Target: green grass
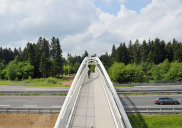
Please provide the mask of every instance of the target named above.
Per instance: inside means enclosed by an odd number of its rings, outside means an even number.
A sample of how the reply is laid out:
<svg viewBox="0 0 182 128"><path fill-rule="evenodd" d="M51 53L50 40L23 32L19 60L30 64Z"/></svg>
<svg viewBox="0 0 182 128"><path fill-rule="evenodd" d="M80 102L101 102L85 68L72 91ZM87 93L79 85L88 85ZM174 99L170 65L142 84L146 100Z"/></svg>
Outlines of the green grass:
<svg viewBox="0 0 182 128"><path fill-rule="evenodd" d="M27 79L26 82L24 80L20 81L16 81L4 80L0 80L0 83L8 85L14 84L21 84L17 86L20 86L22 83L22 86L26 86L24 85L30 86L28 85L32 86L30 85L61 85L62 80L63 81L67 81L68 80L61 79L50 77L48 78L43 79L45 78L41 78L37 79L39 78L33 79ZM13 85L15 86L17 85ZM39 86L41 87L43 86Z"/></svg>
<svg viewBox="0 0 182 128"><path fill-rule="evenodd" d="M157 115L153 115L147 116L149 115L135 114L128 114L128 117L133 128L182 128L182 115L181 113L179 114L173 114Z"/></svg>

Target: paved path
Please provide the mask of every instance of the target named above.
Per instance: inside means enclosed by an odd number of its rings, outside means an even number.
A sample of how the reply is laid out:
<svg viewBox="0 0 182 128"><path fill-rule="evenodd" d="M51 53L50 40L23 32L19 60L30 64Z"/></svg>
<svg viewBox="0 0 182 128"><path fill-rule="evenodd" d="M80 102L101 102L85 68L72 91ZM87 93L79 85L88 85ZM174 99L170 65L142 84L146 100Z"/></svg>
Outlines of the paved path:
<svg viewBox="0 0 182 128"><path fill-rule="evenodd" d="M80 98L78 103L73 121L72 128L91 128L92 126L95 128L115 128L114 120L113 119L106 97L101 81L98 75L99 74L93 73L92 72L91 77L89 80L87 77L85 78L81 92Z"/></svg>

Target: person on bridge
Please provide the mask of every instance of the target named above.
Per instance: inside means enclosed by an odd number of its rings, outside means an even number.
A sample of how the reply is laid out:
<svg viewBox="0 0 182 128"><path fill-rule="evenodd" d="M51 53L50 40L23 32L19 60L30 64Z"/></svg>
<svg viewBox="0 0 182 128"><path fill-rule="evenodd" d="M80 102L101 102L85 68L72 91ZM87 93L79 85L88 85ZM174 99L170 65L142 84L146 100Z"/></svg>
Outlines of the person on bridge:
<svg viewBox="0 0 182 128"><path fill-rule="evenodd" d="M89 69L88 71L88 78L90 78L90 73L91 73Z"/></svg>

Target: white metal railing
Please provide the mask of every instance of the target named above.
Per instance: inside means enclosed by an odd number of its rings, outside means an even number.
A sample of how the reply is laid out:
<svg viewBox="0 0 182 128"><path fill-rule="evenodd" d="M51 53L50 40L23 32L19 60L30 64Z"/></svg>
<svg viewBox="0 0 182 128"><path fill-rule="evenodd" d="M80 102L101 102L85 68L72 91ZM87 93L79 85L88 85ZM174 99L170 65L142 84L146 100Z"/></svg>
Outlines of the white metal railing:
<svg viewBox="0 0 182 128"><path fill-rule="evenodd" d="M99 75L103 84L103 86L107 95L110 106L113 116L116 126L117 127L121 128L124 127L128 128L132 128L132 127L126 113L115 89L110 78L107 73L107 72L104 67L102 63L98 57L95 57L96 63L96 69L95 69Z"/></svg>
<svg viewBox="0 0 182 128"><path fill-rule="evenodd" d="M94 64L96 65L95 70L99 75L101 80L106 94L113 118L115 122L117 128L131 128L131 125L129 120L123 107L119 98L111 81L103 65L98 57L92 57L90 58L86 57L79 68L72 84L66 98L61 110L54 128L67 128L71 125L73 113L74 113L78 99L84 78L87 73L89 64Z"/></svg>
<svg viewBox="0 0 182 128"><path fill-rule="evenodd" d="M88 58L86 57L83 61L79 68L75 77L73 81L69 91L63 105L59 115L56 123L54 128L65 128L69 127L73 113L75 109L75 105L76 105L79 94L81 88L80 84L81 85L88 70Z"/></svg>

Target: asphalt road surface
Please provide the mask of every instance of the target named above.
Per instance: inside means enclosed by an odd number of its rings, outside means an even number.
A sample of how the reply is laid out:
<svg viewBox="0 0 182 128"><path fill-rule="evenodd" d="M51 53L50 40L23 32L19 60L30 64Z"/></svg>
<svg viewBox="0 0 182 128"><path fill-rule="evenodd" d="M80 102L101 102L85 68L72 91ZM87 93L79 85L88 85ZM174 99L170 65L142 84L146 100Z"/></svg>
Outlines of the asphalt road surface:
<svg viewBox="0 0 182 128"><path fill-rule="evenodd" d="M60 107L63 105L65 98L65 96L0 96L0 107ZM124 107L155 107L153 108L157 107L161 107L161 105L156 105L154 102L154 98L155 100L156 95L150 95L140 96L142 95L134 96L128 96L120 95L120 99ZM182 99L182 95L166 95L172 98L177 99L181 104L177 105L162 105L162 107L173 108L178 107L182 107Z"/></svg>
<svg viewBox="0 0 182 128"><path fill-rule="evenodd" d="M175 107L180 108L178 107L182 108L182 95L158 95L160 96L165 96L176 99L181 103L177 105L158 105L154 103L155 98L157 95L146 95L142 96L140 95L130 96L124 95L120 95L120 99L123 105L123 106L128 107L148 107L153 108L160 107L173 108L177 108Z"/></svg>
<svg viewBox="0 0 182 128"><path fill-rule="evenodd" d="M0 91L69 91L69 87L28 87L18 86L14 86L0 85Z"/></svg>
<svg viewBox="0 0 182 128"><path fill-rule="evenodd" d="M14 86L0 85L0 91L68 91L69 89L69 87L28 87L18 86ZM141 86L139 87L115 87L116 91L133 91L131 90L135 91L134 90L140 91L145 90L172 90L170 91L175 90L182 90L182 86L161 86L155 87L157 86L151 87L145 87L147 86L141 87Z"/></svg>
<svg viewBox="0 0 182 128"><path fill-rule="evenodd" d="M65 98L65 96L1 96L0 99L0 107L61 107L63 105Z"/></svg>

